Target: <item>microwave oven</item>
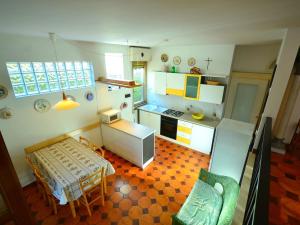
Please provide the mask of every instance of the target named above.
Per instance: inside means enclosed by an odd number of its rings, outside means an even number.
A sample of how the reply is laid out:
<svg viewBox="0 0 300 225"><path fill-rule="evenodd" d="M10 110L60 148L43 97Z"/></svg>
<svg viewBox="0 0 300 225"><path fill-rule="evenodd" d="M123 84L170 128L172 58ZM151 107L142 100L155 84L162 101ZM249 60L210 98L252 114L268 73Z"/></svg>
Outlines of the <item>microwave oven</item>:
<svg viewBox="0 0 300 225"><path fill-rule="evenodd" d="M121 114L120 110L112 109L113 110L109 110L101 113L101 121L104 123L110 124L121 119Z"/></svg>

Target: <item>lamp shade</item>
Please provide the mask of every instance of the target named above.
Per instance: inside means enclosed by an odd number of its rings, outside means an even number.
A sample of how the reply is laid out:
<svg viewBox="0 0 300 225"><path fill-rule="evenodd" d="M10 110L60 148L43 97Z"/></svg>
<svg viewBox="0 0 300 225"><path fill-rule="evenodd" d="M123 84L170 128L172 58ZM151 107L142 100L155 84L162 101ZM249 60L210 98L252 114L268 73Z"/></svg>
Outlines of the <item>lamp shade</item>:
<svg viewBox="0 0 300 225"><path fill-rule="evenodd" d="M67 98L67 97L63 91L63 100L62 100L55 104L53 108L57 110L58 111L68 110L73 109L81 105L77 102Z"/></svg>

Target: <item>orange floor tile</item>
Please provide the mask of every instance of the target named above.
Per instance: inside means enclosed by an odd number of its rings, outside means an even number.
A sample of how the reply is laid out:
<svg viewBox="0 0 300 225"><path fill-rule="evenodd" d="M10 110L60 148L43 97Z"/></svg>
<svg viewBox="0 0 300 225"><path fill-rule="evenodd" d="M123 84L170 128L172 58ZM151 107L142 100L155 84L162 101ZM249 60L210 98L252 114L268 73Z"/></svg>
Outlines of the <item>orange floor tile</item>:
<svg viewBox="0 0 300 225"><path fill-rule="evenodd" d="M276 154L278 153L272 153L271 158L271 172L270 191L269 218L270 224L277 225L300 225L300 135L298 135L289 147L288 153L284 155Z"/></svg>
<svg viewBox="0 0 300 225"><path fill-rule="evenodd" d="M108 151L106 153L106 157L113 165L116 170L116 174L108 177L108 193L103 208L100 203L95 203L93 207L93 215L89 217L84 206L77 208L77 217L73 220L68 206L59 206L57 215L52 214L51 207L47 206L38 193L35 184L30 185L24 189L25 195L33 215L38 225L52 225L56 224L73 225L143 225L158 224L167 225L171 224L171 215L175 213L179 210L192 188L197 178L201 168L208 168L210 156L196 152L189 149L169 142L159 138L156 138L156 156L154 161L143 171L132 164Z"/></svg>

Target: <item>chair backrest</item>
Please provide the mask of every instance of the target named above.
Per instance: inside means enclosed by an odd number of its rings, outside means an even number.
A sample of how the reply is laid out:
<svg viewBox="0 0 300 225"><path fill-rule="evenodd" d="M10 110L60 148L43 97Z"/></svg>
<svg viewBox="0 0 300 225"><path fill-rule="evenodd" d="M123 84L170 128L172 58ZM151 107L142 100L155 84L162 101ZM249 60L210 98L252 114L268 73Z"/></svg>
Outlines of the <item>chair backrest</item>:
<svg viewBox="0 0 300 225"><path fill-rule="evenodd" d="M222 185L223 189L222 198L223 196L223 204L222 208L217 225L230 225L233 219L237 202L239 196L239 192L240 188L238 183L232 178L230 177L217 175L209 172L203 169L202 168L200 172L199 179L200 179L205 182L214 187L216 183L220 183Z"/></svg>
<svg viewBox="0 0 300 225"><path fill-rule="evenodd" d="M25 159L27 163L34 172L35 165L34 167L34 164L32 162L31 158L27 155L26 154Z"/></svg>
<svg viewBox="0 0 300 225"><path fill-rule="evenodd" d="M52 195L52 193L51 189L48 184L45 178L41 175L40 171L36 168L34 168L34 172L36 179L38 179L39 182L42 183L43 186L45 191L46 191L47 195Z"/></svg>
<svg viewBox="0 0 300 225"><path fill-rule="evenodd" d="M83 193L88 191L98 186L103 182L105 169L106 168L102 167L98 169L93 173L87 176L80 179L79 181L81 190Z"/></svg>
<svg viewBox="0 0 300 225"><path fill-rule="evenodd" d="M81 136L79 138L79 142L87 146L88 147L90 147L91 144L89 140Z"/></svg>

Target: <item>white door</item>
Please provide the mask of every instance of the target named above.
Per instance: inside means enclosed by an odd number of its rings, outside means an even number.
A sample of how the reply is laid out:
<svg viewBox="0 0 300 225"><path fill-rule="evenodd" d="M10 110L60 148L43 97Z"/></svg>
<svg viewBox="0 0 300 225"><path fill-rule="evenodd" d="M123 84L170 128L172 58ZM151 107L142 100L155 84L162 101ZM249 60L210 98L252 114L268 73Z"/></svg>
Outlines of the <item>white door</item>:
<svg viewBox="0 0 300 225"><path fill-rule="evenodd" d="M267 87L269 82L271 78L271 74L247 73L240 73L234 72L231 79L228 96L227 104L225 110L225 117L236 120L256 124L259 117L262 105L266 96Z"/></svg>

